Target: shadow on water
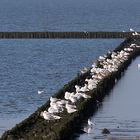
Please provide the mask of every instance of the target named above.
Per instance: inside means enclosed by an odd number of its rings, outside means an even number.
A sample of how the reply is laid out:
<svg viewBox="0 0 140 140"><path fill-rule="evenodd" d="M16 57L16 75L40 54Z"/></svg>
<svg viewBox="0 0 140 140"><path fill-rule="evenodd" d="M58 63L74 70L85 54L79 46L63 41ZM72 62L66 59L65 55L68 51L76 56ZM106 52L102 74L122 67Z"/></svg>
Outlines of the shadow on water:
<svg viewBox="0 0 140 140"><path fill-rule="evenodd" d="M136 58L138 59L135 59L125 72L124 76L118 81L114 87L110 92L108 96L107 95L102 103L102 104L98 109L95 114L90 114L92 115L91 119L96 125L90 130L89 134L88 134L83 131L87 125L87 120L83 121L80 132L75 134L75 140L86 140L84 139L91 140L96 139L100 140L104 140L108 138L109 137L125 137L134 138L140 136L140 115L139 108L140 104L139 100L140 96L139 92L138 92L140 88L139 84L140 82L140 68L139 70L138 65L140 62L140 57ZM102 131L105 127L106 128L110 131L110 135L104 135L103 136Z"/></svg>

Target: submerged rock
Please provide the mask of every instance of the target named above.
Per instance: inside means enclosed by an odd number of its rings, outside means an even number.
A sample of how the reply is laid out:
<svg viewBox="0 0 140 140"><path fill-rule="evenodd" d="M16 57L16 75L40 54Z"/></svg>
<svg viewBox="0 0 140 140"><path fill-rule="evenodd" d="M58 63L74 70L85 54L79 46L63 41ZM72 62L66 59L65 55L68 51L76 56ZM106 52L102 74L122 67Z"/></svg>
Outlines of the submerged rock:
<svg viewBox="0 0 140 140"><path fill-rule="evenodd" d="M102 134L110 134L110 131L106 128L105 127L102 131Z"/></svg>

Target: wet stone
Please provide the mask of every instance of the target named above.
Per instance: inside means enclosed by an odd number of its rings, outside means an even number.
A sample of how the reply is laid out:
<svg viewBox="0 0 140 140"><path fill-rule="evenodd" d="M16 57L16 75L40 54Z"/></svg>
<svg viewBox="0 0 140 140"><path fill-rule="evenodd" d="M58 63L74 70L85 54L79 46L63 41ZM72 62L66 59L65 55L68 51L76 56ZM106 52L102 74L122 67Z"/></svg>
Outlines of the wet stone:
<svg viewBox="0 0 140 140"><path fill-rule="evenodd" d="M110 134L110 131L106 128L105 127L102 131L102 134Z"/></svg>

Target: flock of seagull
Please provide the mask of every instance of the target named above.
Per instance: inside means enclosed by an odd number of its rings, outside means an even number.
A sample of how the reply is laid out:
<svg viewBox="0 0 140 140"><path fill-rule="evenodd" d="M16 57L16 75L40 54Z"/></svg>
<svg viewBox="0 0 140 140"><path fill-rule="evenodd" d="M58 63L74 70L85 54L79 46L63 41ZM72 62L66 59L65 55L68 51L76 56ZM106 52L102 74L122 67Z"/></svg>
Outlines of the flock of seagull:
<svg viewBox="0 0 140 140"><path fill-rule="evenodd" d="M57 120L61 119L61 116L59 116L62 112L66 111L69 114L73 113L77 111L77 108L76 103L81 101L79 100L82 99L86 99L84 100L91 98L91 96L86 93L89 91L91 91L97 88L98 83L104 78L108 76L112 73L118 71L119 67L126 61L127 61L129 56L136 48L140 48L137 44L131 44L128 48L128 46L123 48L123 50L119 51L108 51L108 53L107 55L99 56L97 63L93 63L90 69L85 67L80 71L82 75L90 71L90 78L86 78L83 86L75 85L75 90L72 92L66 91L64 94L64 95L63 99L53 98L55 97L50 97L50 107L46 110L42 111L40 115L42 117L46 120L49 121L53 120ZM94 123L89 119L88 118L87 125L84 126L83 131L87 133L89 135L96 124ZM140 36L140 34L136 32L132 29L129 30L131 31L133 36ZM45 92L42 90L38 90L38 94L41 94ZM96 99L97 104L97 106L100 102L97 100ZM138 64L138 68L140 68L140 64ZM117 80L118 79L115 79L115 84Z"/></svg>
<svg viewBox="0 0 140 140"><path fill-rule="evenodd" d="M85 79L84 84L83 86L75 85L75 90L72 92L66 91L64 95L64 99L60 99L52 97L50 97L50 107L46 110L42 112L41 111L41 116L46 120L52 120L61 119L61 117L57 114L59 114L64 111L66 111L70 114L75 112L77 111L77 107L76 104L81 98L86 99L91 98L91 96L86 93L89 91L94 90L97 86L98 83L104 78L113 72L116 72L122 63L129 59L128 58L131 52L132 52L136 49L134 48L140 48L140 46L139 46L135 44L131 44L129 47L125 47L124 49L120 51L116 51L108 52L109 57L106 55L100 56L98 60L99 63L93 63L91 69L86 69L85 67L83 71L82 69L81 72L82 74L88 72L86 71L90 71L91 78L87 79Z"/></svg>
<svg viewBox="0 0 140 140"><path fill-rule="evenodd" d="M108 55L99 56L97 63L93 63L90 69L85 67L81 70L81 75L90 71L91 78L86 78L83 86L75 85L75 90L72 92L66 91L64 94L64 95L63 99L53 98L55 97L50 97L50 107L46 110L42 111L40 115L42 117L46 120L48 121L53 120L57 120L61 119L61 116L57 115L65 111L70 114L76 112L77 110L76 102L80 102L80 99L86 99L84 100L91 98L91 96L86 93L89 91L91 91L97 88L98 83L104 78L108 76L112 73L118 71L119 67L126 61L127 61L129 56L136 48L140 48L140 46L139 46L135 44L132 44L128 47L124 47L124 49L120 51L110 51L109 50ZM88 120L88 126L84 127L84 129L83 129L86 133L90 133L91 130L95 124L89 119ZM140 34L139 34L132 29L129 30L133 32L132 35L135 36L140 36ZM39 92L38 90L38 94L41 94L45 91L40 90ZM140 64L138 64L139 69L140 68ZM96 101L98 105L98 103L100 101ZM115 81L116 83L116 78Z"/></svg>

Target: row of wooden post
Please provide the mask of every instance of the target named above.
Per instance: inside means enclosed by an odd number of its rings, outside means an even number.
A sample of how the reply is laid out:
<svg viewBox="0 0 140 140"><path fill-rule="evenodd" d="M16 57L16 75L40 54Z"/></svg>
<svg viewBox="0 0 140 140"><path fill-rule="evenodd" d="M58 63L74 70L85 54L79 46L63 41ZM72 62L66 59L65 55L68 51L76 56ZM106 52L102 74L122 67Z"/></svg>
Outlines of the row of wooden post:
<svg viewBox="0 0 140 140"><path fill-rule="evenodd" d="M0 32L0 39L35 39L33 38L38 39L44 38L53 39L66 39L64 38L69 39L88 39L105 38L127 38L132 36L132 32L89 32L85 31L83 32Z"/></svg>

